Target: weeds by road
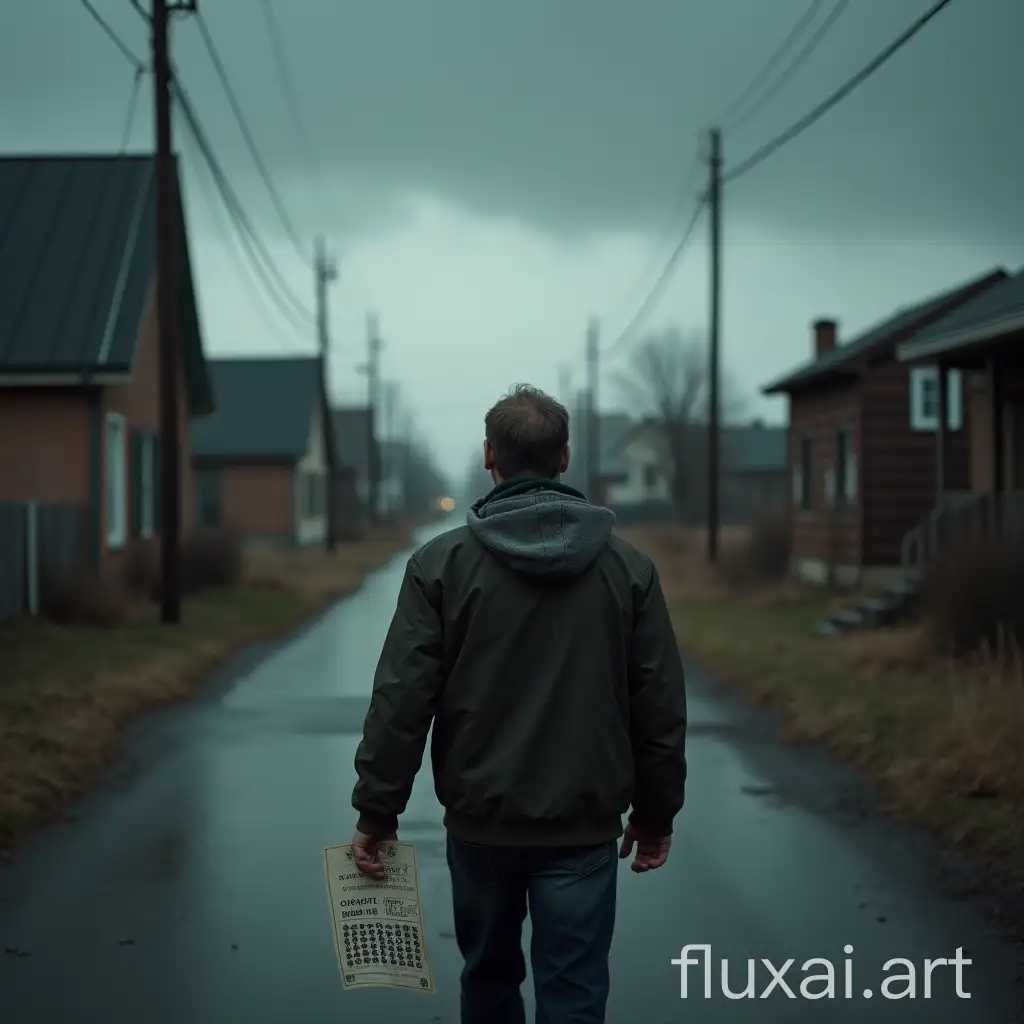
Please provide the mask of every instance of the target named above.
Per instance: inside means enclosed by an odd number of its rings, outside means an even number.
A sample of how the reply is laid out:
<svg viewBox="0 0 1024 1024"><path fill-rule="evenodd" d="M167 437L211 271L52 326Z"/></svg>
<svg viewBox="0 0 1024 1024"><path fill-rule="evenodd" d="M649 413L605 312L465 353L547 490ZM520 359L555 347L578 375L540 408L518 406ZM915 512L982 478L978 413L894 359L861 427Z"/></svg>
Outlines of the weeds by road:
<svg viewBox="0 0 1024 1024"><path fill-rule="evenodd" d="M119 624L105 629L30 622L0 628L0 855L8 854L32 829L62 813L70 801L88 790L118 751L123 727L146 711L187 698L211 671L244 645L283 634L330 603L357 588L367 572L383 564L407 544L408 535L403 531L339 545L333 557L321 551L253 552L245 557L241 581L235 586L204 591L187 599L180 627L160 626L155 605L144 600L132 605Z"/></svg>
<svg viewBox="0 0 1024 1024"><path fill-rule="evenodd" d="M778 708L787 724L785 739L826 743L876 781L894 813L934 829L958 847L996 866L1024 886L1024 676L1019 665L996 659L979 659L967 665L936 656L925 626L823 639L811 633L836 599L788 582L737 589L708 568L700 545L656 530L631 535L658 563L682 647L712 672L751 698Z"/></svg>

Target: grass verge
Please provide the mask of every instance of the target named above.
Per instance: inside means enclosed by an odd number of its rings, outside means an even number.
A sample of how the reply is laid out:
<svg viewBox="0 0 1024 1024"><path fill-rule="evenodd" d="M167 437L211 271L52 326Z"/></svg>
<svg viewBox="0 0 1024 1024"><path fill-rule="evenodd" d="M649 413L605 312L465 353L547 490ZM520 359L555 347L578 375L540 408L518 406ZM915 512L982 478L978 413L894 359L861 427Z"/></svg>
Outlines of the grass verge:
<svg viewBox="0 0 1024 1024"><path fill-rule="evenodd" d="M812 635L813 625L825 617L833 600L824 594L785 583L738 592L723 584L689 558L653 536L633 536L658 562L682 647L715 676L739 688L747 697L778 709L785 723L785 740L826 743L876 783L890 812L935 831L954 846L1008 875L1019 886L1024 886L1024 680L1018 666L987 660L964 666L935 656L922 628L868 632L831 640Z"/></svg>
<svg viewBox="0 0 1024 1024"><path fill-rule="evenodd" d="M332 557L323 552L253 552L246 557L242 582L236 587L208 591L187 600L180 627L163 627L152 604L135 606L124 625L113 628L58 627L40 622L21 623L0 629L0 856L8 857L33 830L63 813L71 802L91 788L120 749L123 728L142 713L188 698L212 671L245 645L282 635L359 586L364 576L406 546L408 535L400 532L340 545Z"/></svg>

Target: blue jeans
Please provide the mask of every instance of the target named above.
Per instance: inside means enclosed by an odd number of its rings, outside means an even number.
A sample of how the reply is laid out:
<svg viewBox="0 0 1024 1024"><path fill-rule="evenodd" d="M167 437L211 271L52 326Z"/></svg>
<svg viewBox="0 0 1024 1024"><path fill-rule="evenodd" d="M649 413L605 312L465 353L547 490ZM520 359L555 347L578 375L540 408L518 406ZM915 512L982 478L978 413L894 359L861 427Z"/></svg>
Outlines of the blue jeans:
<svg viewBox="0 0 1024 1024"><path fill-rule="evenodd" d="M609 989L608 959L615 920L618 858L614 840L597 846L563 848L487 847L468 844L449 835L447 849L452 881L456 938L464 960L461 994L461 1024L526 1024L521 988L527 972L522 946L522 928L529 905L532 927L531 962L534 979L537 1024L603 1024Z"/></svg>

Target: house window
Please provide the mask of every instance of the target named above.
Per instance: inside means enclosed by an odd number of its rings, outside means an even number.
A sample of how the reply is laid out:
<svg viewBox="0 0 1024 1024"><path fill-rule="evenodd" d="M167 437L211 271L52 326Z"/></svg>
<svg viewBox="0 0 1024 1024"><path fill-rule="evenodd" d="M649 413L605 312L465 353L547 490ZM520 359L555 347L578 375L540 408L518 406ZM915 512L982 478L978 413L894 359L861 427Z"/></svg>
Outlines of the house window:
<svg viewBox="0 0 1024 1024"><path fill-rule="evenodd" d="M937 431L939 419L939 372L937 367L913 367L910 377L910 417L912 430L922 432ZM947 429L956 431L963 427L963 391L960 370L949 370L947 374Z"/></svg>
<svg viewBox="0 0 1024 1024"><path fill-rule="evenodd" d="M198 526L205 529L218 529L221 525L221 475L218 469L205 468L195 472L195 484Z"/></svg>
<svg viewBox="0 0 1024 1024"><path fill-rule="evenodd" d="M326 478L323 474L310 473L304 474L300 482L301 504L303 518L317 518L323 516L326 511Z"/></svg>
<svg viewBox="0 0 1024 1024"><path fill-rule="evenodd" d="M657 468L654 464L649 464L644 467L643 479L645 487L649 489L656 488L658 481L658 475Z"/></svg>
<svg viewBox="0 0 1024 1024"><path fill-rule="evenodd" d="M140 535L145 538L152 537L155 531L156 515L156 481L159 468L156 463L156 448L155 439L152 434L146 433L140 436L139 441L138 481L139 493L140 525L139 525Z"/></svg>
<svg viewBox="0 0 1024 1024"><path fill-rule="evenodd" d="M108 547L115 548L122 547L126 541L126 505L127 499L126 430L124 417L116 413L109 413L106 418L106 487L107 541Z"/></svg>
<svg viewBox="0 0 1024 1024"><path fill-rule="evenodd" d="M839 428L836 435L835 464L835 495L837 503L843 503L853 500L856 495L856 460L853 452L852 437L852 432L849 426L844 425Z"/></svg>
<svg viewBox="0 0 1024 1024"><path fill-rule="evenodd" d="M813 450L811 438L806 437L801 440L799 477L798 482L798 497L800 508L809 511L813 505Z"/></svg>

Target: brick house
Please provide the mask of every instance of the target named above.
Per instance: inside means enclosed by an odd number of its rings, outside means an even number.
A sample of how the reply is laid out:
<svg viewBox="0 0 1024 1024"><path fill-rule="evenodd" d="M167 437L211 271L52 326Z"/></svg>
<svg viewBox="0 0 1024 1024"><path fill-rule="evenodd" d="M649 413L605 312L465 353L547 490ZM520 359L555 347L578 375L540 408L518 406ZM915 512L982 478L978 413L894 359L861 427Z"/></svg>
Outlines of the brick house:
<svg viewBox="0 0 1024 1024"><path fill-rule="evenodd" d="M935 381L934 404L940 410L951 403L950 384L956 373L966 381L968 398L968 482L970 498L950 502L951 439L940 418L934 441L932 500L927 522L935 527L930 538L919 538L932 546L964 529L975 534L996 531L1005 526L1019 530L1024 520L1024 364L1024 268L936 322L897 348L897 358L917 372L929 372Z"/></svg>
<svg viewBox="0 0 1024 1024"><path fill-rule="evenodd" d="M155 317L156 265L155 165L151 156L60 155L0 157L0 482L0 502L77 506L84 512L88 564L97 570L116 564L132 542L152 543L160 531L160 452L158 332ZM183 527L190 525L189 420L211 412L214 405L198 321L186 229L179 196L175 205L181 260L179 343L181 358L179 429L183 457L181 478Z"/></svg>
<svg viewBox="0 0 1024 1024"><path fill-rule="evenodd" d="M788 460L792 484L790 515L794 574L811 582L848 584L880 582L900 569L904 539L933 505L937 419L935 396L937 383L933 367L910 367L896 358L897 346L910 341L937 321L1006 280L1006 272L999 269L903 309L849 341L839 344L836 321L824 319L814 322L812 360L763 389L764 394L789 396ZM963 492L969 485L967 424L969 420L960 374L950 374L946 421L948 441L947 489Z"/></svg>
<svg viewBox="0 0 1024 1024"><path fill-rule="evenodd" d="M197 521L203 528L226 528L236 532L246 543L293 547L326 543L328 530L328 484L334 449L318 357L214 359L208 364L217 400L217 412L193 425L192 452Z"/></svg>

